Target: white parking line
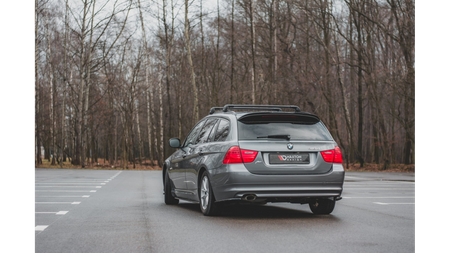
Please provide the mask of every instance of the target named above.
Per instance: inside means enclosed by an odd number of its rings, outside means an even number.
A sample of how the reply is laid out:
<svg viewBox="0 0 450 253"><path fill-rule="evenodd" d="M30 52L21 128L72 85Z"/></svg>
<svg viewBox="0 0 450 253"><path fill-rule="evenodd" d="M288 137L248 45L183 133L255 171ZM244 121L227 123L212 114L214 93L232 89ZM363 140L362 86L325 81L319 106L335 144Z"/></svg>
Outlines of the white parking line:
<svg viewBox="0 0 450 253"><path fill-rule="evenodd" d="M35 192L96 192L96 190L86 191L68 190L35 190Z"/></svg>
<svg viewBox="0 0 450 253"><path fill-rule="evenodd" d="M51 214L60 215L64 215L68 213L70 211L61 211L57 212L35 212L35 214Z"/></svg>
<svg viewBox="0 0 450 253"><path fill-rule="evenodd" d="M86 188L90 188L94 187L97 188L101 188L101 186L34 186L36 187L55 188L60 188L64 187L71 188L75 188L79 187Z"/></svg>
<svg viewBox="0 0 450 253"><path fill-rule="evenodd" d="M35 204L79 204L82 202L35 202Z"/></svg>
<svg viewBox="0 0 450 253"><path fill-rule="evenodd" d="M358 199L373 198L381 198L385 199L384 198L388 199L392 198L393 199L401 199L414 198L416 197L343 197L343 199Z"/></svg>
<svg viewBox="0 0 450 253"><path fill-rule="evenodd" d="M100 184L101 185L106 185L106 183L96 183L98 182L92 183L78 183L72 182L74 183L34 183L37 185L64 185L77 184L84 185L82 184L87 184L92 185L92 184L96 185Z"/></svg>
<svg viewBox="0 0 450 253"><path fill-rule="evenodd" d="M414 205L416 203L387 203L377 202L373 202L374 204L383 205L412 205L410 204Z"/></svg>
<svg viewBox="0 0 450 253"><path fill-rule="evenodd" d="M346 187L344 184L344 191L347 190L405 190L412 191L416 188L406 188L408 187L402 188L386 188L382 187L376 188L357 187Z"/></svg>
<svg viewBox="0 0 450 253"><path fill-rule="evenodd" d="M109 180L113 179L119 175L119 174L123 172L121 171L119 171L119 172L112 176Z"/></svg>
<svg viewBox="0 0 450 253"><path fill-rule="evenodd" d="M81 197L86 198L91 196L89 195L84 195L82 196L34 196L37 198L46 198L61 197Z"/></svg>
<svg viewBox="0 0 450 253"><path fill-rule="evenodd" d="M35 227L35 231L43 231L49 226L47 225L40 225Z"/></svg>

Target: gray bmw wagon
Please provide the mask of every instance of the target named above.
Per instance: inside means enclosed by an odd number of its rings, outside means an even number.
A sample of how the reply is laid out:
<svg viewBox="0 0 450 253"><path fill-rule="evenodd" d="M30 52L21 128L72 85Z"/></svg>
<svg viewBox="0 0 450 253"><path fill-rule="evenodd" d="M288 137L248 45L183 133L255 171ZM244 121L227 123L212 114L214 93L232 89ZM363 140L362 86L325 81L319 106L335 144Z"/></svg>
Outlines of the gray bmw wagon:
<svg viewBox="0 0 450 253"><path fill-rule="evenodd" d="M226 105L222 107L212 107L209 115L196 123L182 144L178 138L169 139L169 146L179 149L165 160L163 167L164 200L167 205L178 204L180 199L198 203L204 215L215 215L224 202L242 202L258 204L264 204L268 202L287 202L301 204L309 204L311 211L315 214L329 214L333 211L336 201L341 199L344 179L344 171L341 151L325 126L316 115L300 111L298 106L275 105Z"/></svg>

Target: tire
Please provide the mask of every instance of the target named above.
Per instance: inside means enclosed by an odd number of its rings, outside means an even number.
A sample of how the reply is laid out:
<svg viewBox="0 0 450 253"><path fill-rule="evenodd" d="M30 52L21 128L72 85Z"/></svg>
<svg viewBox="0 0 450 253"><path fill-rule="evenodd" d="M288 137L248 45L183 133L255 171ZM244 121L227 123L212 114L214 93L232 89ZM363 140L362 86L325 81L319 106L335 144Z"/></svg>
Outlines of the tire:
<svg viewBox="0 0 450 253"><path fill-rule="evenodd" d="M167 171L165 175L164 186L164 200L166 205L175 205L179 203L179 199L174 198L172 194L172 186L170 182L170 180L168 176L168 172Z"/></svg>
<svg viewBox="0 0 450 253"><path fill-rule="evenodd" d="M218 205L219 204L215 203L215 200L213 192L209 178L205 170L202 175L200 183L199 195L200 199L200 208L202 212L205 216L212 216L217 214L218 212Z"/></svg>
<svg viewBox="0 0 450 253"><path fill-rule="evenodd" d="M315 214L329 214L334 210L335 204L335 200L327 199L322 199L318 198L320 199L312 199L310 203L309 204L311 211Z"/></svg>

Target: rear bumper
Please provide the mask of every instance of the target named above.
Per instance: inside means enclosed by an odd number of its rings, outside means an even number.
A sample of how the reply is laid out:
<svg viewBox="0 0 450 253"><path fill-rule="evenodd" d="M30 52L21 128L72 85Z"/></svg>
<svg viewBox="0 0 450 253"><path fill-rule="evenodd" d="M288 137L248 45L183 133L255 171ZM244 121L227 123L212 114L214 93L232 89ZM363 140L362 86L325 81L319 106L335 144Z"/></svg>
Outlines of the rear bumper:
<svg viewBox="0 0 450 253"><path fill-rule="evenodd" d="M326 197L338 197L342 194L345 172L342 164L333 164L333 168L328 173L322 174L300 175L263 175L253 174L248 171L243 164L230 164L215 170L209 171L212 179L212 187L217 201L234 200L241 199L244 195L253 194L259 199L267 199L270 201L290 201L303 198Z"/></svg>

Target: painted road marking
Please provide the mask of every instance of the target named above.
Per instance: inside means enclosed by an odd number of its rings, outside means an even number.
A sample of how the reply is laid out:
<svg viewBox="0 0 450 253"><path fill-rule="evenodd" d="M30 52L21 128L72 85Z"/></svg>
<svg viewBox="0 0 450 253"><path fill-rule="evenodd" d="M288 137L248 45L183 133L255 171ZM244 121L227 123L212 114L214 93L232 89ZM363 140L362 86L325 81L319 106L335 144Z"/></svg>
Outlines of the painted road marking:
<svg viewBox="0 0 450 253"><path fill-rule="evenodd" d="M378 187L360 187L348 187L344 186L344 190L362 190L367 189L374 190L372 189L381 190L389 189L398 190L404 190L413 191L416 189L414 188L394 188Z"/></svg>
<svg viewBox="0 0 450 253"><path fill-rule="evenodd" d="M74 183L36 183L36 185L65 185L78 184L82 185L86 184L90 185L94 184L95 185L101 184L99 185L106 185L106 183L96 183L98 182L92 183L78 183L72 182Z"/></svg>
<svg viewBox="0 0 450 253"><path fill-rule="evenodd" d="M79 187L86 188L90 188L94 187L97 188L101 188L101 186L34 186L37 187L44 187L49 188L47 187L60 188L64 187L71 188Z"/></svg>
<svg viewBox="0 0 450 253"><path fill-rule="evenodd" d="M64 215L68 213L70 211L61 211L57 212L35 212L35 214L51 214L60 215Z"/></svg>
<svg viewBox="0 0 450 253"><path fill-rule="evenodd" d="M397 199L397 198L401 199L412 198L416 198L414 197L342 197L345 199L358 199L373 198L384 198L388 199L390 198Z"/></svg>
<svg viewBox="0 0 450 253"><path fill-rule="evenodd" d="M119 174L123 172L121 171L112 176L109 180L113 179L119 175Z"/></svg>
<svg viewBox="0 0 450 253"><path fill-rule="evenodd" d="M35 204L79 204L82 202L35 202Z"/></svg>
<svg viewBox="0 0 450 253"><path fill-rule="evenodd" d="M96 190L86 191L68 190L35 190L35 192L96 192Z"/></svg>
<svg viewBox="0 0 450 253"><path fill-rule="evenodd" d="M52 181L35 181L35 183L94 183L103 182L109 179L99 179L97 180L74 180L66 181L62 180Z"/></svg>
<svg viewBox="0 0 450 253"><path fill-rule="evenodd" d="M40 225L35 227L35 231L43 231L49 226L47 225Z"/></svg>
<svg viewBox="0 0 450 253"><path fill-rule="evenodd" d="M374 204L385 205L412 205L410 204L414 205L416 203L387 203L377 202L373 202Z"/></svg>
<svg viewBox="0 0 450 253"><path fill-rule="evenodd" d="M89 195L84 195L82 196L34 196L37 198L46 198L61 197L81 197L86 198L91 196Z"/></svg>

